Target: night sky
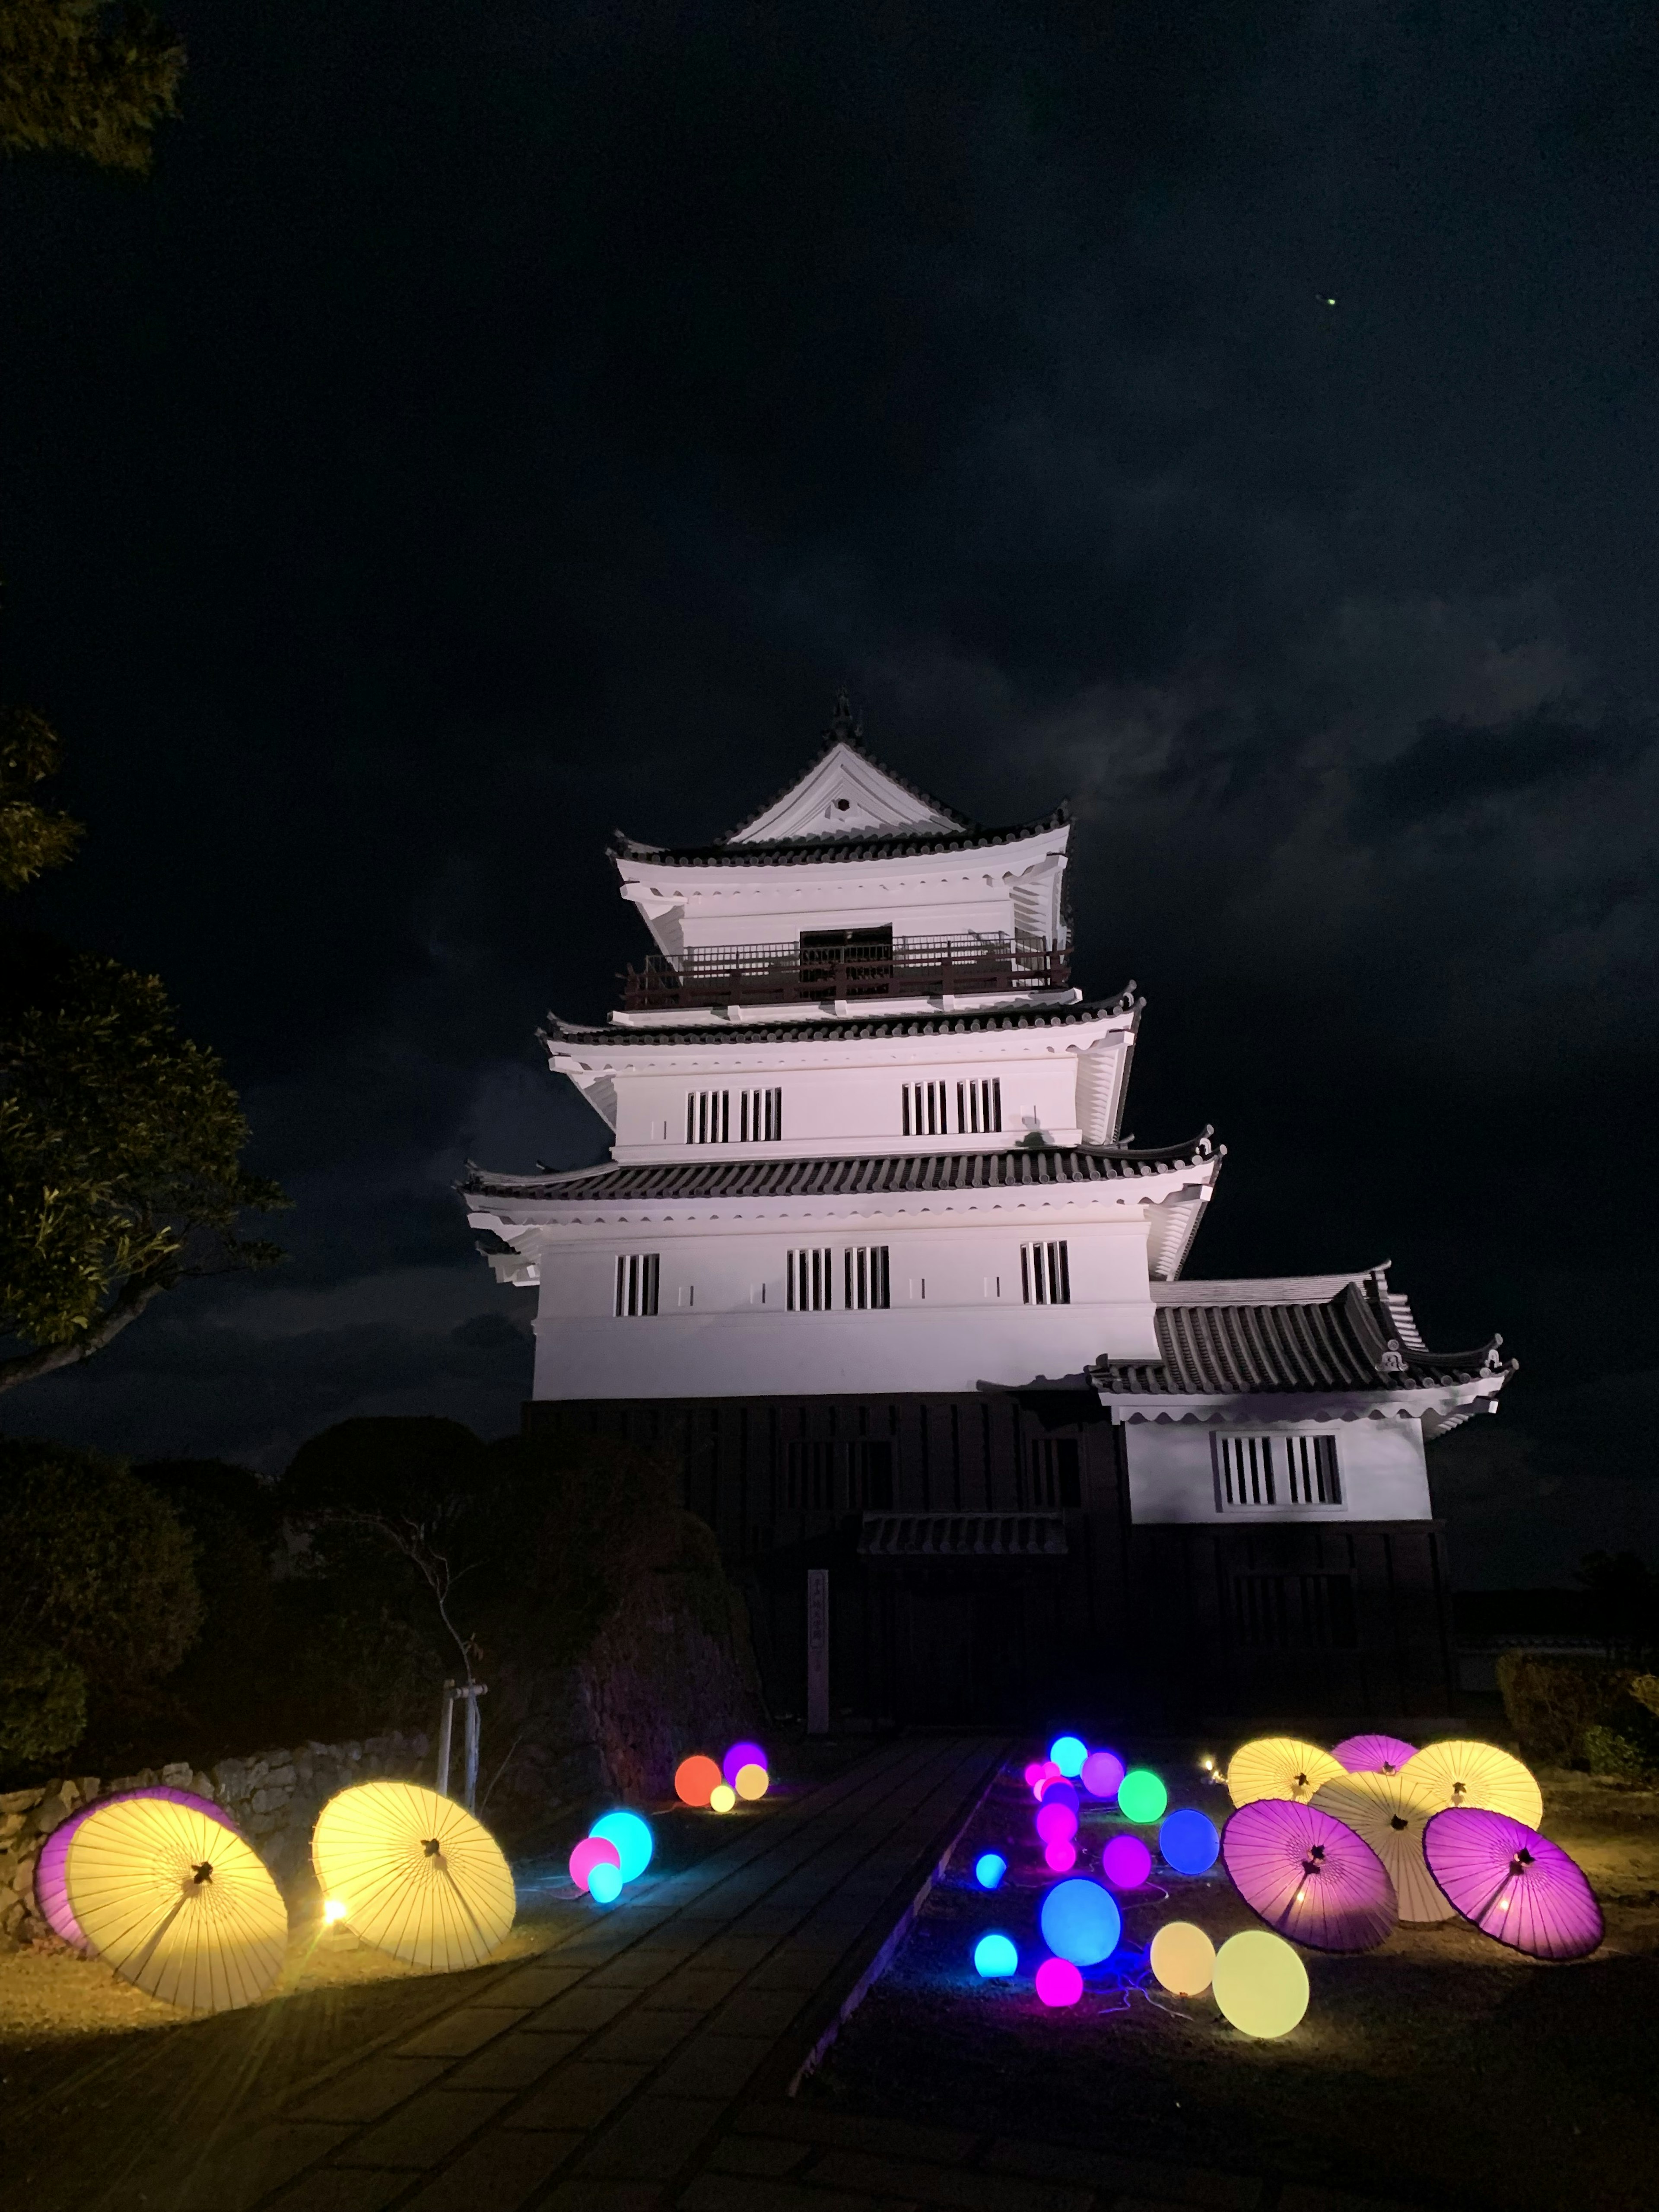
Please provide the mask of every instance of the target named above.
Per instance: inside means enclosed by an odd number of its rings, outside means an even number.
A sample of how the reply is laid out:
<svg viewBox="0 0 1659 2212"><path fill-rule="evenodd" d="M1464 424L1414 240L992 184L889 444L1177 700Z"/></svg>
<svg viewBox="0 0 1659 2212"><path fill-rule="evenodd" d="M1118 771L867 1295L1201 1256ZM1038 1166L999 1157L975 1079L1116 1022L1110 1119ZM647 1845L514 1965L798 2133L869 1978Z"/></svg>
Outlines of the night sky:
<svg viewBox="0 0 1659 2212"><path fill-rule="evenodd" d="M720 835L805 764L845 680L877 756L983 822L1018 822L1072 796L1081 983L1148 994L1127 1126L1150 1144L1212 1123L1230 1152L1193 1273L1394 1267L1437 1348L1504 1337L1522 1364L1501 1413L1436 1449L1437 1490L1466 1583L1564 1581L1590 1546L1659 1552L1653 1193L1659 560L1659 13L1631 4L1067 4L441 5L420 0L198 0L174 7L192 69L148 184L36 156L0 168L0 630L7 693L48 713L69 749L62 799L90 826L81 860L31 899L40 924L159 973L245 1094L258 1166L288 1186L289 1262L267 1279L179 1292L85 1369L8 1396L1 1422L144 1455L224 1454L274 1470L307 1434L352 1413L447 1412L501 1434L529 1387L531 1296L495 1287L449 1188L469 1154L501 1169L600 1158L606 1133L541 1066L532 1032L546 1009L593 1019L643 929L614 896L607 834L686 842Z"/></svg>

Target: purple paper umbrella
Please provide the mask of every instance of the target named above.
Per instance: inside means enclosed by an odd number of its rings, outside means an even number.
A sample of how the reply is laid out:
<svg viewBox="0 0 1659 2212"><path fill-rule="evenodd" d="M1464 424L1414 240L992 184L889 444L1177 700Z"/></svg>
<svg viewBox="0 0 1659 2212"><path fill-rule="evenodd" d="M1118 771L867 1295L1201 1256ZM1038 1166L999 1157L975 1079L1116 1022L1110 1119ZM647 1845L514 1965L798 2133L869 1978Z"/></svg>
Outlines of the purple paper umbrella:
<svg viewBox="0 0 1659 2212"><path fill-rule="evenodd" d="M88 1819L108 1806L136 1798L160 1799L189 1807L228 1828L234 1829L234 1824L220 1806L193 1793L160 1785L118 1792L82 1807L54 1829L43 1845L36 1864L34 1885L37 1907L59 1939L87 1953L92 1949L70 1905L66 1889L66 1869L70 1844L75 1834Z"/></svg>
<svg viewBox="0 0 1659 2212"><path fill-rule="evenodd" d="M1392 1776L1414 1754L1417 1747L1404 1741L1385 1734L1361 1734L1348 1738L1333 1747L1332 1754L1348 1772L1380 1772Z"/></svg>
<svg viewBox="0 0 1659 2212"><path fill-rule="evenodd" d="M1433 1878L1460 1913L1483 1932L1510 1948L1540 1959L1564 1960L1584 1956L1596 1949L1604 1934L1603 1917L1584 1875L1565 1850L1508 1814L1486 1809L1452 1807L1432 1816L1424 1829L1424 1852Z"/></svg>
<svg viewBox="0 0 1659 2212"><path fill-rule="evenodd" d="M1390 1933L1397 1917L1396 1893L1391 1879L1377 1854L1346 1825L1313 1806L1281 1799L1261 1799L1237 1809L1229 1820L1222 1835L1221 1856L1235 1885L1251 1908L1279 1934L1314 1948L1338 1951L1361 1950L1379 1944Z"/></svg>

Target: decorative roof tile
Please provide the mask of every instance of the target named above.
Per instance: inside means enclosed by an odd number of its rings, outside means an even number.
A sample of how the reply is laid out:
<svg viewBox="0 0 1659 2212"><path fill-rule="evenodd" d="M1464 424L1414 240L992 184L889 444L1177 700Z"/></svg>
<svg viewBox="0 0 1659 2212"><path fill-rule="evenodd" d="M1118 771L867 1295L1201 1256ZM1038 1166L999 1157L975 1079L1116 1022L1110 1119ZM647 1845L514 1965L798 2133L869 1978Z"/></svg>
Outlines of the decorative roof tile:
<svg viewBox="0 0 1659 2212"><path fill-rule="evenodd" d="M860 1555L873 1559L1004 1557L1064 1557L1068 1548L1065 1521L1060 1513L955 1513L866 1512L862 1516L858 1547Z"/></svg>
<svg viewBox="0 0 1659 2212"><path fill-rule="evenodd" d="M784 1042L957 1034L1069 1026L1110 1017L1138 1016L1145 1004L1132 982L1113 997L1048 1006L1030 1003L957 1012L908 1013L783 1021L745 1021L653 1027L620 1024L586 1025L568 1023L550 1012L539 1035L547 1045L651 1046Z"/></svg>
<svg viewBox="0 0 1659 2212"><path fill-rule="evenodd" d="M1066 826L1070 821L1069 805L1064 802L1048 817L1018 825L933 831L907 828L889 833L871 832L677 848L641 843L617 830L607 853L614 860L658 861L667 866L738 866L884 860L977 849L1011 843Z"/></svg>

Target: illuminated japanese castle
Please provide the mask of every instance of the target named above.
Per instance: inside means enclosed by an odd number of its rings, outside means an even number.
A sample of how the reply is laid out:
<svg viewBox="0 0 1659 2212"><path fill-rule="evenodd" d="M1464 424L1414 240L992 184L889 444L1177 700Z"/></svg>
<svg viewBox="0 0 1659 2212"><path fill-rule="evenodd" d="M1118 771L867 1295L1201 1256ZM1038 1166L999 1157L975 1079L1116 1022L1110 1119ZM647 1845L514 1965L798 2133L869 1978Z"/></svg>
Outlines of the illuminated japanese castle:
<svg viewBox="0 0 1659 2212"><path fill-rule="evenodd" d="M1071 984L1067 815L985 829L911 787L864 751L843 698L821 754L791 787L725 838L703 847L615 842L620 889L655 943L621 978L621 1006L599 1027L549 1018L548 1057L615 1132L609 1165L524 1176L473 1169L462 1191L498 1277L538 1296L532 1430L604 1429L683 1452L687 1500L712 1523L746 1589L774 1709L801 1710L805 1567L830 1567L836 1705L876 1720L1079 1712L1449 1715L1455 1711L1443 1537L1431 1500L1425 1444L1496 1401L1510 1369L1496 1349L1433 1354L1384 1271L1208 1281L1184 1272L1223 1160L1207 1130L1186 1143L1139 1150L1119 1137L1143 1003L1133 988L1091 1000Z"/></svg>

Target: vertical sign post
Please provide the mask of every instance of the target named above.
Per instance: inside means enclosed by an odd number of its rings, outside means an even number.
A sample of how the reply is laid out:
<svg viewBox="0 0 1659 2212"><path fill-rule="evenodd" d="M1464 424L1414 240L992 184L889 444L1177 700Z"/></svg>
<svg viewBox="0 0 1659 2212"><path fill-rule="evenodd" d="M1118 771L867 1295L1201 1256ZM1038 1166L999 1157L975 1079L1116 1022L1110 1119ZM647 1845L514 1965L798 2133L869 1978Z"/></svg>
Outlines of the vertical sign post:
<svg viewBox="0 0 1659 2212"><path fill-rule="evenodd" d="M828 1735L830 1725L829 1680L830 1672L829 1571L821 1568L806 1571L807 1648L807 1732L811 1735Z"/></svg>

